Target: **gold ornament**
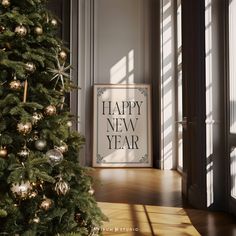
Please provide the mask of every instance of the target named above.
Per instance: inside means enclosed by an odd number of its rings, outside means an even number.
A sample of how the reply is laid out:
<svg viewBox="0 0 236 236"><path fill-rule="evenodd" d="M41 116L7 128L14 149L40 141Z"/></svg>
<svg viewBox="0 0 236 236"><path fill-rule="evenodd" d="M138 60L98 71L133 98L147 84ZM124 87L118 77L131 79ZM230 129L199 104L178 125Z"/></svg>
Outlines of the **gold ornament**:
<svg viewBox="0 0 236 236"><path fill-rule="evenodd" d="M21 181L21 183L16 183L12 184L11 190L12 192L16 198L18 197L22 199L24 199L28 198L32 189L32 187L29 181L23 182L25 181Z"/></svg>
<svg viewBox="0 0 236 236"><path fill-rule="evenodd" d="M66 143L62 142L61 146L55 148L58 150L62 153L64 153L68 151L68 145Z"/></svg>
<svg viewBox="0 0 236 236"><path fill-rule="evenodd" d="M60 178L58 182L56 184L54 189L58 195L65 195L69 192L70 188L69 184Z"/></svg>
<svg viewBox="0 0 236 236"><path fill-rule="evenodd" d="M35 143L35 148L40 151L44 150L47 144L46 140L40 139L38 140L36 140Z"/></svg>
<svg viewBox="0 0 236 236"><path fill-rule="evenodd" d="M24 158L28 157L30 153L30 150L25 146L17 153L20 157Z"/></svg>
<svg viewBox="0 0 236 236"><path fill-rule="evenodd" d="M51 24L55 27L56 27L58 23L56 19L52 19L51 22Z"/></svg>
<svg viewBox="0 0 236 236"><path fill-rule="evenodd" d="M10 0L2 0L2 5L5 7L9 7L10 5Z"/></svg>
<svg viewBox="0 0 236 236"><path fill-rule="evenodd" d="M32 117L32 121L33 125L36 125L39 121L43 119L43 114L41 113L34 112Z"/></svg>
<svg viewBox="0 0 236 236"><path fill-rule="evenodd" d="M0 158L6 158L8 154L6 147L0 147Z"/></svg>
<svg viewBox="0 0 236 236"><path fill-rule="evenodd" d="M44 34L43 33L43 31L42 27L37 26L37 28L36 26L34 30L35 34L40 35Z"/></svg>
<svg viewBox="0 0 236 236"><path fill-rule="evenodd" d="M14 80L10 82L10 88L13 90L20 90L21 88L21 82L18 80L14 79Z"/></svg>
<svg viewBox="0 0 236 236"><path fill-rule="evenodd" d="M17 124L17 128L18 132L24 135L25 135L31 132L32 128L32 124L29 122L24 122L26 123L21 123Z"/></svg>
<svg viewBox="0 0 236 236"><path fill-rule="evenodd" d="M40 208L46 211L50 209L51 208L53 203L51 199L47 198L45 198L42 202L40 206Z"/></svg>
<svg viewBox="0 0 236 236"><path fill-rule="evenodd" d="M47 151L46 156L48 159L49 163L53 166L57 165L61 163L63 159L63 155L59 150L55 149L50 149L52 150Z"/></svg>
<svg viewBox="0 0 236 236"><path fill-rule="evenodd" d="M36 69L36 68L35 64L32 62L27 62L25 65L25 67L26 71L30 73L34 73Z"/></svg>
<svg viewBox="0 0 236 236"><path fill-rule="evenodd" d="M59 54L59 58L64 61L66 60L67 56L66 52L64 51L60 51Z"/></svg>
<svg viewBox="0 0 236 236"><path fill-rule="evenodd" d="M21 25L19 27L18 25L15 29L15 33L21 37L25 36L27 34L27 30L25 26Z"/></svg>
<svg viewBox="0 0 236 236"><path fill-rule="evenodd" d="M46 107L45 110L45 114L49 116L55 115L57 110L56 111L56 107L54 105L50 105Z"/></svg>

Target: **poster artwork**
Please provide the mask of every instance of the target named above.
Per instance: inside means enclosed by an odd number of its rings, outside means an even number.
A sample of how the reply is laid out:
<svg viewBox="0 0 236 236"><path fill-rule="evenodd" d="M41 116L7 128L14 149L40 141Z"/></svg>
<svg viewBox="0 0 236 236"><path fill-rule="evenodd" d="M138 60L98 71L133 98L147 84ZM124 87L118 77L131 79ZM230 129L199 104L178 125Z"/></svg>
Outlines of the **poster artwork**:
<svg viewBox="0 0 236 236"><path fill-rule="evenodd" d="M95 85L94 90L94 138L93 161L93 165L96 167L122 167L148 167L152 165L151 150L150 123L150 85Z"/></svg>

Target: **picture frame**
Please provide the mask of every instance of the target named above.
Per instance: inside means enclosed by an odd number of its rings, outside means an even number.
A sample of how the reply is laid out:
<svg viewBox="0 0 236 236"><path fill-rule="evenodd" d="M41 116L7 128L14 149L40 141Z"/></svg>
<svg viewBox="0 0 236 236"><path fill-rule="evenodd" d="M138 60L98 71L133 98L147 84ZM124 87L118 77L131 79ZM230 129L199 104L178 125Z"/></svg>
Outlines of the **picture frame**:
<svg viewBox="0 0 236 236"><path fill-rule="evenodd" d="M93 93L94 97L93 110L93 167L152 167L152 146L151 123L151 86L147 84L121 84L117 85L109 84L95 84Z"/></svg>

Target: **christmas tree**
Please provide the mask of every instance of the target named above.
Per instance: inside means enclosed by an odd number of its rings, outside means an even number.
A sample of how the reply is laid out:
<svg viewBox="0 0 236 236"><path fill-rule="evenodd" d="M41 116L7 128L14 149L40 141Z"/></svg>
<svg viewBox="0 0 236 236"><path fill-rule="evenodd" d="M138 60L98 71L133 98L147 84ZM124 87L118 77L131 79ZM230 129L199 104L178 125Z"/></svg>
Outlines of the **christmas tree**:
<svg viewBox="0 0 236 236"><path fill-rule="evenodd" d="M71 129L73 118L65 101L66 96L74 87L70 79L70 67L66 59L69 52L63 45L62 41L56 37L58 21L46 8L44 0L1 0L0 5L0 235L100 235L96 231L100 226L105 217L99 209L93 196L92 181L87 169L78 165L78 153L84 141L82 136Z"/></svg>

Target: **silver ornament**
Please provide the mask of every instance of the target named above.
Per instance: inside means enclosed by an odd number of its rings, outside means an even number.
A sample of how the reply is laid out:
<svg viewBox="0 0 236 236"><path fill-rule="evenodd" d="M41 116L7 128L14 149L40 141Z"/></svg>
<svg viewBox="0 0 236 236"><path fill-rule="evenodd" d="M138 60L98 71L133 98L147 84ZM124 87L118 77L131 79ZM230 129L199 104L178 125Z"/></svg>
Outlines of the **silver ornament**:
<svg viewBox="0 0 236 236"><path fill-rule="evenodd" d="M64 51L60 51L59 54L59 58L64 61L66 60L67 56L66 52Z"/></svg>
<svg viewBox="0 0 236 236"><path fill-rule="evenodd" d="M39 121L43 119L43 114L41 113L34 112L32 117L32 121L33 125L36 125Z"/></svg>
<svg viewBox="0 0 236 236"><path fill-rule="evenodd" d="M58 195L65 195L69 192L70 188L69 184L66 182L61 178L60 178L58 182L56 184L54 189Z"/></svg>
<svg viewBox="0 0 236 236"><path fill-rule="evenodd" d="M40 139L39 139L35 141L35 148L40 151L44 150L46 148L47 144L46 140Z"/></svg>
<svg viewBox="0 0 236 236"><path fill-rule="evenodd" d="M25 146L17 153L20 157L24 158L28 157L30 153L30 150Z"/></svg>
<svg viewBox="0 0 236 236"><path fill-rule="evenodd" d="M29 122L25 122L17 124L17 128L18 132L23 134L24 135L25 135L31 132L32 128L32 124Z"/></svg>
<svg viewBox="0 0 236 236"><path fill-rule="evenodd" d="M27 34L27 30L25 26L21 25L19 27L18 25L15 29L15 33L20 36L22 37L26 35Z"/></svg>
<svg viewBox="0 0 236 236"><path fill-rule="evenodd" d="M57 165L61 163L63 159L63 155L60 151L56 149L51 149L53 150L49 150L46 154L47 159L48 158L49 163L53 166Z"/></svg>
<svg viewBox="0 0 236 236"><path fill-rule="evenodd" d="M14 195L17 198L18 197L22 199L24 199L28 197L29 196L32 189L32 187L29 181L23 182L25 181L21 181L21 183L16 183L12 184L11 190Z"/></svg>

